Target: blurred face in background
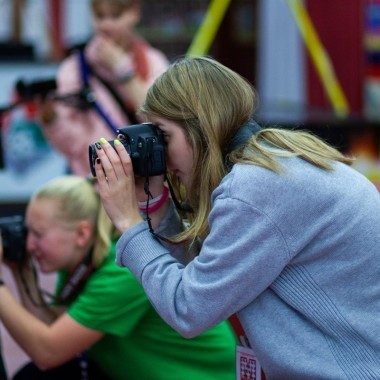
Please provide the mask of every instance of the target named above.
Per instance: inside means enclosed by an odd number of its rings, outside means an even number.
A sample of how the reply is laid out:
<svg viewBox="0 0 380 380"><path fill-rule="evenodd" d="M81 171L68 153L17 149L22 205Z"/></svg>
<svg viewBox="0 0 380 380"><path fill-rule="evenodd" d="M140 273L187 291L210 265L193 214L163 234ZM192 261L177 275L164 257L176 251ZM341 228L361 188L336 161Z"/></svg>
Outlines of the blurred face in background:
<svg viewBox="0 0 380 380"><path fill-rule="evenodd" d="M96 33L100 33L108 37L121 47L127 48L131 40L135 33L134 29L136 25L140 20L141 15L139 2L135 1L99 0L92 1L93 18L93 22Z"/></svg>
<svg viewBox="0 0 380 380"><path fill-rule="evenodd" d="M66 223L59 219L59 214L60 202L54 199L44 198L32 199L27 208L26 217L26 222L28 230L27 241L27 250L34 258L42 273L48 273L60 270L71 272L82 259L86 251L80 243L78 232L79 222Z"/></svg>

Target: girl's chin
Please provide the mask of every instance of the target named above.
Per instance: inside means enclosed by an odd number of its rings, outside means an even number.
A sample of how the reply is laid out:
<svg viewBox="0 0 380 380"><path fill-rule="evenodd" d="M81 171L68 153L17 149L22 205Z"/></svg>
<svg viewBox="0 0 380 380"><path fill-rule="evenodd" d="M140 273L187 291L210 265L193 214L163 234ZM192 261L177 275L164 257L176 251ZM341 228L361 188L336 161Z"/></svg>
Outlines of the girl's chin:
<svg viewBox="0 0 380 380"><path fill-rule="evenodd" d="M48 274L56 271L56 270L50 267L44 263L42 262L37 261L38 270L42 273L44 274Z"/></svg>

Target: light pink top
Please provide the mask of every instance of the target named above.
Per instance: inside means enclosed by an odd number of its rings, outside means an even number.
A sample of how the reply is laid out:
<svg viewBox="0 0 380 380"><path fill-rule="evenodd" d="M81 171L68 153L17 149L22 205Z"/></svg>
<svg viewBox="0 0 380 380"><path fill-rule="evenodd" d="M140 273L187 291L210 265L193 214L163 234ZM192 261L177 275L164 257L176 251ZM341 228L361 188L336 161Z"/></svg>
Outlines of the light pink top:
<svg viewBox="0 0 380 380"><path fill-rule="evenodd" d="M44 133L51 145L66 157L70 169L74 174L86 176L90 174L88 151L89 145L98 141L102 137L111 140L115 138L115 134L111 130L104 120L94 108L85 112L65 105L61 102L57 102L55 107L57 118L43 128ZM83 87L79 67L79 55L74 54L63 61L57 75L57 93L62 95L79 91ZM96 78L90 77L90 85L96 97L97 101L107 113L117 128L131 124L109 92ZM146 80L150 86L157 77L167 69L169 62L163 53L153 48L145 43L145 53L148 70ZM111 83L123 100L128 104L128 95L126 91L125 84L117 82L114 74L103 68L95 67L95 70Z"/></svg>

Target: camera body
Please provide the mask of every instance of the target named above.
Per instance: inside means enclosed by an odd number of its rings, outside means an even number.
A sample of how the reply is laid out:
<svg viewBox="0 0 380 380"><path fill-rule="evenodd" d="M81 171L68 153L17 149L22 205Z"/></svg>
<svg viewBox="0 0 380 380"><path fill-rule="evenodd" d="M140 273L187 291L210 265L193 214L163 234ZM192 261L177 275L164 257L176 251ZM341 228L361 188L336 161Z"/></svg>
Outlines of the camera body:
<svg viewBox="0 0 380 380"><path fill-rule="evenodd" d="M162 131L151 123L143 123L141 124L131 125L117 130L121 144L124 146L131 158L132 163L135 176L138 177L155 176L164 174L166 171L165 148ZM89 157L91 172L94 177L96 176L95 167L95 161L98 156L95 144L91 144L89 147ZM114 141L109 141L110 144L114 147Z"/></svg>
<svg viewBox="0 0 380 380"><path fill-rule="evenodd" d="M22 262L25 256L26 250L26 240L27 230L24 222L24 218L18 214L14 216L6 217L0 217L0 227L2 239L3 247L3 255L5 259L16 262Z"/></svg>
<svg viewBox="0 0 380 380"><path fill-rule="evenodd" d="M52 78L45 79L30 81L24 81L23 79L19 79L16 83L15 89L18 95L22 100L27 101L33 100L36 95L41 95L39 96L44 97L50 93L55 91L57 87L56 79Z"/></svg>

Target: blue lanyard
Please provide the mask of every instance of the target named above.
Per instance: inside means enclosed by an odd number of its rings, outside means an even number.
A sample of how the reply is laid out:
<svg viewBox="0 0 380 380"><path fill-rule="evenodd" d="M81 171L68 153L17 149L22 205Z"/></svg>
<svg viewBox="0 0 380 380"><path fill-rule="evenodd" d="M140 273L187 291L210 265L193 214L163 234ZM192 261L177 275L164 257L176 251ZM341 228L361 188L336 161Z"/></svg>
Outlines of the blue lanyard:
<svg viewBox="0 0 380 380"><path fill-rule="evenodd" d="M96 100L93 92L90 87L89 82L89 71L87 62L85 58L84 49L79 49L80 68L82 80L84 88L84 93L87 100L92 106L99 114L103 118L107 125L112 131L116 136L118 129L112 121L107 114Z"/></svg>
<svg viewBox="0 0 380 380"><path fill-rule="evenodd" d="M88 361L88 357L87 352L84 352L77 355L77 360L78 358L81 374L81 380L89 380L89 373L88 368L89 364Z"/></svg>

